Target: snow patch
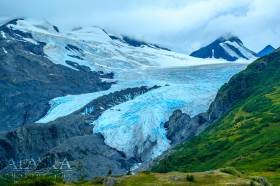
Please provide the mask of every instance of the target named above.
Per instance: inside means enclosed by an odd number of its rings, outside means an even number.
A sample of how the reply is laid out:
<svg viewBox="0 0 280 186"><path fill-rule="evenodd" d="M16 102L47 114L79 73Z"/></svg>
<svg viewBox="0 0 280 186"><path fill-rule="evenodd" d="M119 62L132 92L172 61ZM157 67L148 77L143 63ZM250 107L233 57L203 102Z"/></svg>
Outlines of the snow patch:
<svg viewBox="0 0 280 186"><path fill-rule="evenodd" d="M2 38L6 39L6 36L4 32L2 31L0 32L2 37Z"/></svg>
<svg viewBox="0 0 280 186"><path fill-rule="evenodd" d="M225 43L220 43L220 46L232 57L234 57L238 59L239 58L241 57L234 51Z"/></svg>
<svg viewBox="0 0 280 186"><path fill-rule="evenodd" d="M6 49L3 47L2 48L4 53L7 54L8 53Z"/></svg>
<svg viewBox="0 0 280 186"><path fill-rule="evenodd" d="M226 41L225 43L230 45L236 48L240 51L242 55L246 57L248 59L256 58L257 57L253 55L252 52L247 49L243 46L241 46L237 43L236 42Z"/></svg>
<svg viewBox="0 0 280 186"><path fill-rule="evenodd" d="M24 38L22 39L33 44L38 45L38 42L30 38Z"/></svg>

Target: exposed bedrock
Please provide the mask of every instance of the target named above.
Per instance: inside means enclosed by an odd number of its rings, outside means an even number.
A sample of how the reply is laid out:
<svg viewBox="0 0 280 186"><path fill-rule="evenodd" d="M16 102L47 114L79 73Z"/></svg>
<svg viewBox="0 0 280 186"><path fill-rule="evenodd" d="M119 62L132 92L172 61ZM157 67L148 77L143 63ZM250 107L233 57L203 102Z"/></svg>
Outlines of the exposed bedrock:
<svg viewBox="0 0 280 186"><path fill-rule="evenodd" d="M53 63L48 59L43 50L45 43L35 41L30 33L26 33L18 30L13 30L6 25L0 26L0 31L5 34L0 34L0 106L0 131L5 131L14 129L36 121L44 115L45 115L49 108L48 102L53 98L70 94L79 94L103 90L110 89L111 83L104 82L100 79L104 77L110 77L105 74L91 71L80 65L77 70ZM28 42L25 40L32 40L32 42ZM14 24L15 20L9 23Z"/></svg>
<svg viewBox="0 0 280 186"><path fill-rule="evenodd" d="M200 133L202 131L208 126L209 122L208 118L206 113L202 113L197 115L192 118L187 114L182 112L181 110L175 110L169 119L164 125L167 131L167 137L171 142L173 146L181 143Z"/></svg>
<svg viewBox="0 0 280 186"><path fill-rule="evenodd" d="M82 165L85 173L85 177L103 176L107 174L110 169L114 175L119 175L124 174L131 169L134 164L139 162L138 157L128 159L124 153L110 147L104 143L104 139L102 135L92 133L93 125L90 123L97 118L107 109L116 105L135 98L137 96L145 93L157 87L157 86L149 88L144 86L143 87L129 88L102 96L93 101L80 110L73 113L68 116L59 118L52 122L45 124L29 124L18 129L0 134L0 160L7 163L9 159L13 159L18 160L28 158L40 158L44 161L52 162L56 160L62 161L66 157L73 169L75 169ZM94 107L95 111L91 113L87 111L89 107ZM41 167L51 166L53 164L49 164Z"/></svg>

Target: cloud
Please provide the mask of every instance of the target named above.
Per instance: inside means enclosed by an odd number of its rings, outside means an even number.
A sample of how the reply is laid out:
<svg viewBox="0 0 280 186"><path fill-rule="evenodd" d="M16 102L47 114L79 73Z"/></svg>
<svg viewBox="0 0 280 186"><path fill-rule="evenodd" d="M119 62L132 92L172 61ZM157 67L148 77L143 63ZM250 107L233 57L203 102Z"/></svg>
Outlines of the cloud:
<svg viewBox="0 0 280 186"><path fill-rule="evenodd" d="M278 9L280 6L280 0L184 0L116 0L50 0L46 1L32 0L19 1L17 0L1 0L0 5L0 16L22 16L40 19L45 19L66 29L73 27L80 26L98 25L113 33L124 34L144 40L162 44L168 47L184 52L189 52L202 46L215 39L224 33L231 32L239 36L248 46L254 50L259 50L267 44L271 44L276 47L280 45L280 19L278 15Z"/></svg>

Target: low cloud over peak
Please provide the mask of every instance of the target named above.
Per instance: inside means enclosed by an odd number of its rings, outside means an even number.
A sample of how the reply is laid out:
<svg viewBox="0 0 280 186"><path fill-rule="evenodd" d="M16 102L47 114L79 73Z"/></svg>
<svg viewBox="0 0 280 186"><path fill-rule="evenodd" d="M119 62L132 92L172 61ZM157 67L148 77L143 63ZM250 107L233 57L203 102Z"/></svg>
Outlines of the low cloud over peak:
<svg viewBox="0 0 280 186"><path fill-rule="evenodd" d="M86 26L97 25L104 28L110 32L121 34L125 34L135 38L161 44L173 49L188 53L210 42L225 33L232 33L240 37L247 46L252 49L257 51L269 43L275 46L280 46L280 19L278 14L278 10L280 6L280 0L274 0L203 0L142 0L140 1L134 0L52 0L45 1L33 0L17 1L19 0L1 0L0 5L0 16L19 17L26 17L38 19L45 19L57 25L63 29L68 29L79 26Z"/></svg>

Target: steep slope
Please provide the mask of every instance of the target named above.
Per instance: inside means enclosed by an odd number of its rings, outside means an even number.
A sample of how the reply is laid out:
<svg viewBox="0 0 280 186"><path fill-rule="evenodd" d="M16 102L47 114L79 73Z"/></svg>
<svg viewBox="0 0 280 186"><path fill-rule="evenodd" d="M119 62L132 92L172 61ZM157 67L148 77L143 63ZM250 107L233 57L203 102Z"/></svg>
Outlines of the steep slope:
<svg viewBox="0 0 280 186"><path fill-rule="evenodd" d="M46 22L21 19L15 19L0 26L0 70L1 74L0 78L1 94L0 101L3 106L0 110L0 131L8 130L25 125L39 120L46 115L51 108L50 100L71 94L92 93L98 91L109 89L114 81L113 76L123 76L128 70L138 70L152 67L187 66L195 64L207 64L207 61L196 61L195 63L193 58L163 49L158 46L130 39L126 37L119 39L113 39L103 30L97 27L93 27L76 29L68 33L59 32L59 28ZM113 91L129 88L131 86L123 86ZM77 110L92 100L94 98L90 99L80 107L73 111Z"/></svg>
<svg viewBox="0 0 280 186"><path fill-rule="evenodd" d="M262 57L270 54L276 50L275 48L270 45L267 45L266 47L259 52L258 51L258 55L257 53L258 57Z"/></svg>
<svg viewBox="0 0 280 186"><path fill-rule="evenodd" d="M280 160L280 116L280 50L278 49L275 53L260 59L248 66L248 68L235 76L226 84L220 89L215 100L212 104L208 112L212 118L221 118L214 123L200 135L180 146L173 152L154 166L153 170L163 172L176 170L183 171L204 171L221 167L233 166L247 173L268 176L276 183L280 181L280 168L279 164Z"/></svg>
<svg viewBox="0 0 280 186"><path fill-rule="evenodd" d="M167 136L164 124L175 109L182 109L192 116L207 110L219 87L233 75L246 67L244 63L229 64L221 60L195 58L163 49L155 45L138 41L125 37L114 39L103 30L97 27L78 28L66 33L48 23L32 21L24 19L17 19L6 24L1 27L1 66L3 73L0 90L4 93L0 97L4 107L0 107L0 114L3 119L0 130L6 131L0 134L0 159L6 162L3 167L7 166L7 160L12 159L19 160L28 157L40 158L52 162L56 158L60 160L65 157L69 159L71 166L76 167L79 161L83 162L88 177L99 175L105 175L111 168L114 175L125 174L129 169L133 169L142 163L148 162L162 153L174 144L168 139L174 136L172 130ZM201 132L205 127L204 123L198 123L202 126L197 130L194 121L194 134ZM88 162L100 162L95 165ZM214 83L209 84L209 80Z"/></svg>
<svg viewBox="0 0 280 186"><path fill-rule="evenodd" d="M105 77L113 78L99 72L90 71L87 67L77 64L76 67L82 70L76 70L60 65L54 63L45 55L44 50L46 43L35 40L31 33L13 29L20 20L14 20L5 24L0 27L0 91L1 89L0 102L1 106L0 111L0 131L10 130L36 121L42 117L49 108L48 101L53 98L70 94L78 94L109 89L112 83L104 82L101 79ZM50 24L50 29L53 29Z"/></svg>
<svg viewBox="0 0 280 186"><path fill-rule="evenodd" d="M237 37L232 35L227 35L219 38L210 44L190 54L190 56L196 57L199 58L205 58L203 59L209 58L224 59L228 61L235 61L239 59L243 59L247 60L256 58L258 54L256 54L244 46L243 42Z"/></svg>

